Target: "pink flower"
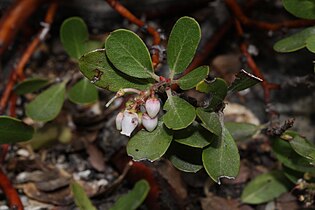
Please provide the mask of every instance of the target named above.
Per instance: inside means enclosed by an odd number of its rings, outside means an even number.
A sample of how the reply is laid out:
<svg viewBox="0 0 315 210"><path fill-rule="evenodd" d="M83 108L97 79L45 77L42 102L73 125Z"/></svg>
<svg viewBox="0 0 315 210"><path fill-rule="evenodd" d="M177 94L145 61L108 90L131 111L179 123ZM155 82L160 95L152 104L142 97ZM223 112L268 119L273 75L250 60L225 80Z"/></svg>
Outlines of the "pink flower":
<svg viewBox="0 0 315 210"><path fill-rule="evenodd" d="M124 115L122 121L122 129L121 134L128 136L130 136L139 123L139 119L138 114L130 111L125 110L123 114Z"/></svg>
<svg viewBox="0 0 315 210"><path fill-rule="evenodd" d="M154 130L157 126L158 122L158 118L156 117L152 118L145 113L142 116L142 123L145 129L150 132Z"/></svg>
<svg viewBox="0 0 315 210"><path fill-rule="evenodd" d="M152 118L156 117L157 113L158 114L160 110L160 101L156 98L150 98L146 101L145 106L146 110L149 116Z"/></svg>

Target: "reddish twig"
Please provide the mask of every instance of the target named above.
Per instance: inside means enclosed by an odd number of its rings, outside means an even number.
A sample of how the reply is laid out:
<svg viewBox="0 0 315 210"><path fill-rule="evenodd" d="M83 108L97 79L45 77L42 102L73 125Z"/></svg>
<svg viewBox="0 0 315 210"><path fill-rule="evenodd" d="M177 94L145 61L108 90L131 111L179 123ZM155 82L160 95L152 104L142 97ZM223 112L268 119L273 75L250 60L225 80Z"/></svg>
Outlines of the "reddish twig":
<svg viewBox="0 0 315 210"><path fill-rule="evenodd" d="M12 185L10 181L4 173L0 167L0 187L6 196L8 200L9 208L13 210L23 210L24 208L22 203L17 192L13 186Z"/></svg>
<svg viewBox="0 0 315 210"><path fill-rule="evenodd" d="M52 3L48 10L45 18L45 22L43 23L43 27L24 52L15 69L15 71L12 71L11 76L10 74L9 80L6 86L0 101L0 113L3 113L6 107L14 86L16 82L19 78L23 78L23 73L24 69L30 58L33 54L37 47L45 38L49 30L50 26L53 21L53 18L56 12L57 8L57 3L55 2L53 3Z"/></svg>
<svg viewBox="0 0 315 210"><path fill-rule="evenodd" d="M47 0L19 0L21 1L16 1L7 11L3 16L0 21L0 57L4 52L10 44L11 44L20 28L22 27L25 22L36 10L40 4Z"/></svg>
<svg viewBox="0 0 315 210"><path fill-rule="evenodd" d="M275 31L284 28L297 28L302 27L311 26L315 24L315 20L289 20L277 23L271 23L263 21L253 20L247 17L242 10L242 9L236 0L225 0L225 2L228 7L232 12L237 19L244 25L250 27L258 28L259 29L271 31Z"/></svg>
<svg viewBox="0 0 315 210"><path fill-rule="evenodd" d="M116 0L106 0L109 5L121 15L128 20L133 23L140 27L145 27L148 33L152 35L153 39L153 45L159 45L161 41L159 32L154 28L148 25L144 22L139 19L135 16L127 9L121 4ZM152 56L152 62L155 69L159 63L159 50L156 48L152 49L154 50Z"/></svg>

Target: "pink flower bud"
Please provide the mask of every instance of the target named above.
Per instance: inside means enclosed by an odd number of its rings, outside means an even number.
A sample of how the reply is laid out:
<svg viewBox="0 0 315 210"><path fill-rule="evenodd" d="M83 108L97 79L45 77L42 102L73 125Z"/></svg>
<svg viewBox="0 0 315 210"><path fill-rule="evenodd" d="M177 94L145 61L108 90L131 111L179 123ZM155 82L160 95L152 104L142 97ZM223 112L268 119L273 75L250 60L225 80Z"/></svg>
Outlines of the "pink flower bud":
<svg viewBox="0 0 315 210"><path fill-rule="evenodd" d="M116 117L116 129L118 130L122 130L122 121L124 116L123 112L119 112Z"/></svg>
<svg viewBox="0 0 315 210"><path fill-rule="evenodd" d="M134 129L136 128L139 123L139 118L137 114L133 112L129 111L125 110L127 111L124 111L124 116L122 120L122 129L121 134L128 136L130 136Z"/></svg>
<svg viewBox="0 0 315 210"><path fill-rule="evenodd" d="M158 118L156 117L152 118L145 113L144 113L142 117L142 123L145 129L150 132L154 130L157 126L158 122Z"/></svg>
<svg viewBox="0 0 315 210"><path fill-rule="evenodd" d="M160 101L156 98L150 98L146 101L145 106L146 110L149 116L152 118L156 117L157 113L158 114L160 110Z"/></svg>

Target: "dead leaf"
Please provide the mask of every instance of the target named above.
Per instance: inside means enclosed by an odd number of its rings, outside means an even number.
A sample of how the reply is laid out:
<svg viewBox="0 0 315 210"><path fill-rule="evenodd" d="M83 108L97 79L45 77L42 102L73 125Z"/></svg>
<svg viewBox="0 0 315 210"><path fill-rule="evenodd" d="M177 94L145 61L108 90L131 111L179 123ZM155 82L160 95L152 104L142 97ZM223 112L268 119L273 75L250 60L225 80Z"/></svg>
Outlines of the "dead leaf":
<svg viewBox="0 0 315 210"><path fill-rule="evenodd" d="M58 189L61 188L68 186L70 183L70 179L65 177L59 177L59 178L47 181L44 181L35 183L36 186L38 190L44 191L47 192L53 191Z"/></svg>
<svg viewBox="0 0 315 210"><path fill-rule="evenodd" d="M212 195L213 196L210 196L205 198L201 198L201 205L203 210L240 210L239 205L240 207L240 202L234 199L228 199Z"/></svg>
<svg viewBox="0 0 315 210"><path fill-rule="evenodd" d="M88 159L91 164L93 168L100 172L104 172L105 170L105 159L103 154L101 150L93 144L87 144L87 150L86 148L88 155L89 153L89 157Z"/></svg>

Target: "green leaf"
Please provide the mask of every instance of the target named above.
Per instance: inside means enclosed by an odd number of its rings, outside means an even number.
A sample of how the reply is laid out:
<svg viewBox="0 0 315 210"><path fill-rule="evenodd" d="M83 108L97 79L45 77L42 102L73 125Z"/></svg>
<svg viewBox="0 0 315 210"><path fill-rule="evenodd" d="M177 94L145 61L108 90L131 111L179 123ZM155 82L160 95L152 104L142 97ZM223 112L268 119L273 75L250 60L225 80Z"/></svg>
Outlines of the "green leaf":
<svg viewBox="0 0 315 210"><path fill-rule="evenodd" d="M150 186L148 182L144 179L137 182L132 190L127 194L120 197L114 205L114 206L109 209L111 210L136 210L143 202L147 196L150 190Z"/></svg>
<svg viewBox="0 0 315 210"><path fill-rule="evenodd" d="M44 122L49 121L53 119L58 115L61 110L64 101L65 95L65 83L59 83L61 84L56 84L52 86L37 96L33 101L26 105L26 115L34 120L38 121L42 121Z"/></svg>
<svg viewBox="0 0 315 210"><path fill-rule="evenodd" d="M15 118L10 117L6 116L0 116L0 144L7 144L19 142L24 141L31 139L34 133L34 129L30 126Z"/></svg>
<svg viewBox="0 0 315 210"><path fill-rule="evenodd" d="M86 49L85 46L85 42L88 41L88 36L89 36L87 27L85 23L82 18L78 17L73 17L66 19L62 24L60 30L60 38L63 45L67 53L72 57L78 59L84 54Z"/></svg>
<svg viewBox="0 0 315 210"><path fill-rule="evenodd" d="M31 79L27 79L20 83L15 86L14 90L17 95L23 95L25 94L34 92L46 86L49 82L49 81L45 79L35 78L29 78Z"/></svg>
<svg viewBox="0 0 315 210"><path fill-rule="evenodd" d="M148 132L144 130L142 130L135 134L129 141L127 145L127 151L128 155L132 157L133 159L137 161L147 159L151 161L154 161L158 159L164 155L170 145L170 144L172 140L172 136L169 130L165 127L163 123L159 122L158 127L152 132Z"/></svg>
<svg viewBox="0 0 315 210"><path fill-rule="evenodd" d="M184 160L174 155L169 158L173 165L178 169L185 172L195 173L202 169L203 167L202 165L194 164Z"/></svg>
<svg viewBox="0 0 315 210"><path fill-rule="evenodd" d="M96 208L95 208L81 185L74 181L73 181L70 186L73 194L75 203L80 210L96 210Z"/></svg>
<svg viewBox="0 0 315 210"><path fill-rule="evenodd" d="M172 30L168 41L167 52L167 59L170 70L172 75L180 73L184 71L188 66L191 62L194 56L200 40L201 36L201 32L199 24L193 18L189 17L182 17L174 25Z"/></svg>
<svg viewBox="0 0 315 210"><path fill-rule="evenodd" d="M221 136L222 132L222 127L218 114L217 114L214 112L207 112L202 109L200 107L196 109L196 113L198 117L199 117L203 124L202 125L208 130L218 136Z"/></svg>
<svg viewBox="0 0 315 210"><path fill-rule="evenodd" d="M229 131L233 138L237 141L247 140L249 138L256 134L259 129L259 126L253 124L241 122L227 122L226 121L225 126Z"/></svg>
<svg viewBox="0 0 315 210"><path fill-rule="evenodd" d="M178 83L181 89L186 90L194 88L194 87L208 75L209 71L209 66L202 66L193 70L193 71L182 77L178 80Z"/></svg>
<svg viewBox="0 0 315 210"><path fill-rule="evenodd" d="M305 19L315 19L315 2L312 0L283 0L283 4L286 10L297 17Z"/></svg>
<svg viewBox="0 0 315 210"><path fill-rule="evenodd" d="M290 189L290 184L287 179L281 171L271 171L273 172L266 173L258 176L247 185L244 190L241 196L241 199L243 203L254 204L259 204L267 202L272 200L276 198Z"/></svg>
<svg viewBox="0 0 315 210"><path fill-rule="evenodd" d="M315 35L313 35L309 37L306 39L306 47L310 52L315 53Z"/></svg>
<svg viewBox="0 0 315 210"><path fill-rule="evenodd" d="M111 63L118 69L124 73L130 76L138 78L150 78L153 73L153 68L151 58L148 50L146 46L139 36L133 32L128 30L122 29L118 29L111 33L107 38L105 44L107 55Z"/></svg>
<svg viewBox="0 0 315 210"><path fill-rule="evenodd" d="M236 73L236 78L228 89L228 90L232 92L236 92L244 90L253 86L263 81L259 78L249 73L244 70L241 70L237 75Z"/></svg>
<svg viewBox="0 0 315 210"><path fill-rule="evenodd" d="M205 109L208 111L212 111L216 109L218 106L219 105L223 103L223 101L225 98L226 97L228 88L226 83L225 80L224 80L220 78L215 78L213 81L209 82L205 80L201 81L196 87L196 90L208 94L210 94L210 99L209 103Z"/></svg>
<svg viewBox="0 0 315 210"><path fill-rule="evenodd" d="M283 164L287 167L301 172L308 172L315 173L315 167L310 164L310 160L307 159L301 156L297 153L294 151L289 142L286 141L279 138L275 138L273 139L272 140L272 147L273 151L275 154L277 159Z"/></svg>
<svg viewBox="0 0 315 210"><path fill-rule="evenodd" d="M196 122L194 122L186 128L181 130L175 131L174 132L174 140L179 143L182 144L189 146L198 148L202 148L210 144L213 138L213 134L211 133Z"/></svg>
<svg viewBox="0 0 315 210"><path fill-rule="evenodd" d="M84 47L84 51L85 53L95 50L103 48L104 42L105 41L93 40L89 40L85 42Z"/></svg>
<svg viewBox="0 0 315 210"><path fill-rule="evenodd" d="M195 109L193 106L183 99L177 96L172 96L167 99L167 100L164 105L163 109L167 111L167 112L163 117L163 121L168 128L175 130L179 130L187 127L194 121L196 116Z"/></svg>
<svg viewBox="0 0 315 210"><path fill-rule="evenodd" d="M88 80L88 79L84 78L80 80L72 86L68 93L68 96L71 101L75 103L81 104L85 104L92 103L98 100L98 92L94 85Z"/></svg>
<svg viewBox="0 0 315 210"><path fill-rule="evenodd" d="M216 182L220 183L220 178L235 178L238 174L240 166L240 158L237 146L227 129L223 127L222 136L218 136L210 145L210 146L203 150L202 157L203 165L206 171L211 178Z"/></svg>
<svg viewBox="0 0 315 210"><path fill-rule="evenodd" d="M298 133L291 131L285 133L293 137L293 139L289 141L290 144L294 151L300 155L306 158L313 160L315 160L313 156L313 155L315 152L315 146L309 141L298 134Z"/></svg>
<svg viewBox="0 0 315 210"><path fill-rule="evenodd" d="M311 27L309 27L305 29L279 41L275 43L275 44L273 47L275 51L284 53L288 52L292 52L303 48L306 46L306 42L307 38L313 35L315 35L315 26Z"/></svg>
<svg viewBox="0 0 315 210"><path fill-rule="evenodd" d="M296 171L287 167L283 166L282 169L283 167L283 171L284 175L294 184L297 184L298 180L304 177L304 173L302 172Z"/></svg>
<svg viewBox="0 0 315 210"><path fill-rule="evenodd" d="M111 65L110 64L107 57L104 49L99 49L101 50L96 50L88 53L82 56L79 61L80 70L89 80L93 81L96 86L116 92L123 88L135 88L141 90L147 89L153 81L145 79L138 79L127 75L121 72Z"/></svg>

